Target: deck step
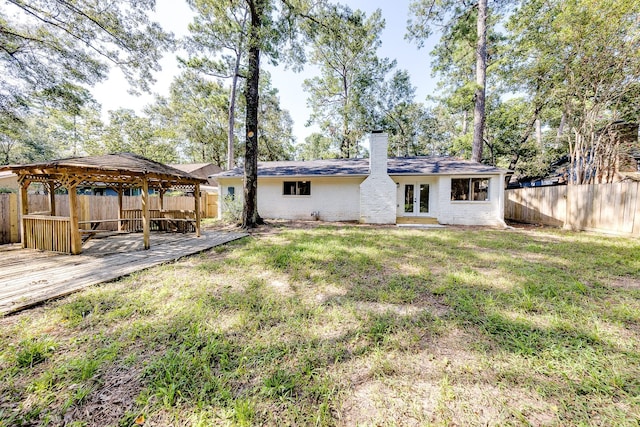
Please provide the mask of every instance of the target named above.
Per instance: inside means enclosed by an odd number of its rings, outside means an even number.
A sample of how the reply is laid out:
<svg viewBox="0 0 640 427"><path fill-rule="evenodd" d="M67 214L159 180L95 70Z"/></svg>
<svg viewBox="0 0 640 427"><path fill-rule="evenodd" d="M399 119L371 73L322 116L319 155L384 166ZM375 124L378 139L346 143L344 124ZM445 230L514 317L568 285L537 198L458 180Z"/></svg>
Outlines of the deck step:
<svg viewBox="0 0 640 427"><path fill-rule="evenodd" d="M437 218L429 217L397 217L396 220L396 224L438 224L438 222Z"/></svg>

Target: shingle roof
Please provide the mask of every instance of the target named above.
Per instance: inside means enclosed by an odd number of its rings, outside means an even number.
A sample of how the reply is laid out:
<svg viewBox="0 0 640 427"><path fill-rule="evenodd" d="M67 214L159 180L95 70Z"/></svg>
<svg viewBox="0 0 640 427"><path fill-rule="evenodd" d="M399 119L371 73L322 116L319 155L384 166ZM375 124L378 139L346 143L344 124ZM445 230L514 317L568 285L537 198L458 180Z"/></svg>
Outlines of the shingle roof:
<svg viewBox="0 0 640 427"><path fill-rule="evenodd" d="M155 174L191 177L188 173L173 167L151 160L139 155L131 153L119 153L94 156L74 157L21 165L10 165L5 168L12 169L24 169L37 168L44 169L68 167L94 169L104 171L122 171L136 174L151 173Z"/></svg>
<svg viewBox="0 0 640 427"><path fill-rule="evenodd" d="M30 176L53 177L63 173L82 175L85 182L104 180L111 183L113 177L120 177L124 180L130 180L134 177L144 176L157 182L182 184L202 182L206 182L206 180L196 177L188 173L169 166L132 153L120 153L95 156L75 157L22 165L16 165L0 166L0 170L9 170Z"/></svg>
<svg viewBox="0 0 640 427"><path fill-rule="evenodd" d="M369 172L369 159L334 159L330 160L298 161L258 162L258 177L307 176L367 176ZM450 175L471 174L492 174L507 173L511 171L474 162L446 157L400 157L388 159L387 170L389 175L429 175L446 174ZM216 177L243 177L244 170L240 167L214 175Z"/></svg>
<svg viewBox="0 0 640 427"><path fill-rule="evenodd" d="M413 175L428 175L445 174L449 175L466 174L490 174L509 173L509 170L495 167L472 161L456 159L451 157L401 157L397 158L390 158L388 161L388 175L400 175L404 174Z"/></svg>

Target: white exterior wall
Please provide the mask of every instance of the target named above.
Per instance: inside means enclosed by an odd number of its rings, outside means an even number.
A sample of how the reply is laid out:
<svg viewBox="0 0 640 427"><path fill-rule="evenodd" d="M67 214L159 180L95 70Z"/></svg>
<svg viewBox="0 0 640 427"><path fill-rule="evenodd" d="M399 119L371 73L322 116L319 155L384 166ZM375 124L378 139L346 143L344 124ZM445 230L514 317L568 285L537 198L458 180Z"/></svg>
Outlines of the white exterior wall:
<svg viewBox="0 0 640 427"><path fill-rule="evenodd" d="M15 190L19 190L20 186L18 182L18 176L11 172L0 172L0 188L5 188Z"/></svg>
<svg viewBox="0 0 640 427"><path fill-rule="evenodd" d="M416 216L431 218L438 218L440 209L439 210L440 202L439 197L440 189L439 178L436 176L391 176L391 178L396 184L396 211L398 217L405 216L413 216L404 212L404 184L413 184L417 186L421 184L429 184L429 212L425 214L417 214Z"/></svg>
<svg viewBox="0 0 640 427"><path fill-rule="evenodd" d="M360 215L359 220L364 223L385 224L396 224L396 184L387 173L387 159L388 137L386 133L374 133L370 135L370 174L360 185L360 192L359 205Z"/></svg>
<svg viewBox="0 0 640 427"><path fill-rule="evenodd" d="M359 219L361 223L384 224L396 224L396 185L387 174L383 176L370 176L360 185L359 208L360 217Z"/></svg>
<svg viewBox="0 0 640 427"><path fill-rule="evenodd" d="M319 215L318 219L324 221L358 221L360 214L360 185L364 178L360 177L288 177L284 178L258 178L258 212L262 218L269 219L310 220L314 219L311 214L316 211ZM297 196L283 195L284 181L311 181L311 196ZM221 199L228 194L228 186L234 186L237 199L242 197L242 179L220 178L219 182ZM219 207L219 214L222 215L223 201Z"/></svg>
<svg viewBox="0 0 640 427"><path fill-rule="evenodd" d="M229 193L229 187L235 187L235 196L240 202L243 198L243 179L239 178L218 178L218 218L223 218L223 213L225 209L225 199Z"/></svg>
<svg viewBox="0 0 640 427"><path fill-rule="evenodd" d="M367 211L373 213L365 222L376 223L396 223L396 214L401 217L403 198L401 190L403 183L430 183L429 213L424 216L437 218L440 224L504 226L504 175L461 175L449 176L398 176L381 178L382 185L376 178L350 177L315 177L259 178L258 187L258 209L261 217L271 219L292 219L312 220L311 212L318 212L320 221L363 221L362 212ZM451 201L451 178L490 178L489 201ZM228 186L235 186L235 197L241 201L243 194L242 178L219 178L220 196L219 217L222 217L224 198L228 193ZM307 180L311 182L311 196L283 196L283 181ZM384 196L385 192L379 191L381 186L387 186L386 192L391 191L391 196ZM377 218L385 218L385 222L374 222Z"/></svg>
<svg viewBox="0 0 640 427"><path fill-rule="evenodd" d="M505 226L504 217L504 175L481 176L477 175L459 176L445 176L439 177L438 205L439 209L438 220L440 224L465 225L474 225ZM451 201L451 178L490 178L489 195L489 201Z"/></svg>
<svg viewBox="0 0 640 427"><path fill-rule="evenodd" d="M362 177L303 178L297 177L290 177L286 178L263 178L258 181L258 209L261 216L265 218L282 219L296 219L309 220L313 219L312 212L318 212L318 219L325 221L356 221L359 217L359 202L360 198L359 185L363 181ZM295 196L283 195L283 181L301 181L311 181L311 196Z"/></svg>

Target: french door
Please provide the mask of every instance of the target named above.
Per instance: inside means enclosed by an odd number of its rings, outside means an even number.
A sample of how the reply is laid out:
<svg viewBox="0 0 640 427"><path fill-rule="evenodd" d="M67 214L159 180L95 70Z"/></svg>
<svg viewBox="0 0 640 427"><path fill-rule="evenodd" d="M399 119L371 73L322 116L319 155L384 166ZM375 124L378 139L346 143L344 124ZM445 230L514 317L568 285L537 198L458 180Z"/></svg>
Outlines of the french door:
<svg viewBox="0 0 640 427"><path fill-rule="evenodd" d="M404 184L404 197L403 212L404 216L415 216L427 214L429 213L429 184L423 183L413 183L409 184Z"/></svg>

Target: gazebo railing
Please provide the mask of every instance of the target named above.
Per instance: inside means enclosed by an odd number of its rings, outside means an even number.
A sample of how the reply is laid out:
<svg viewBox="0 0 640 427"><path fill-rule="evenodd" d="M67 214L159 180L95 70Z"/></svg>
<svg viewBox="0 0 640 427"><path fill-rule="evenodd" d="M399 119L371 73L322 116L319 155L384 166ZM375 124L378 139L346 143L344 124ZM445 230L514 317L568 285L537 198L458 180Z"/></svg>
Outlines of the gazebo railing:
<svg viewBox="0 0 640 427"><path fill-rule="evenodd" d="M71 253L71 227L70 218L65 217L42 215L23 215L24 229L24 246L28 248L58 252L67 253Z"/></svg>
<svg viewBox="0 0 640 427"><path fill-rule="evenodd" d="M138 232L143 231L142 214L142 209L126 209L122 211L122 219L127 220L124 224L125 230L132 232ZM162 214L160 210L154 209L149 209L149 215L150 219L162 218Z"/></svg>

